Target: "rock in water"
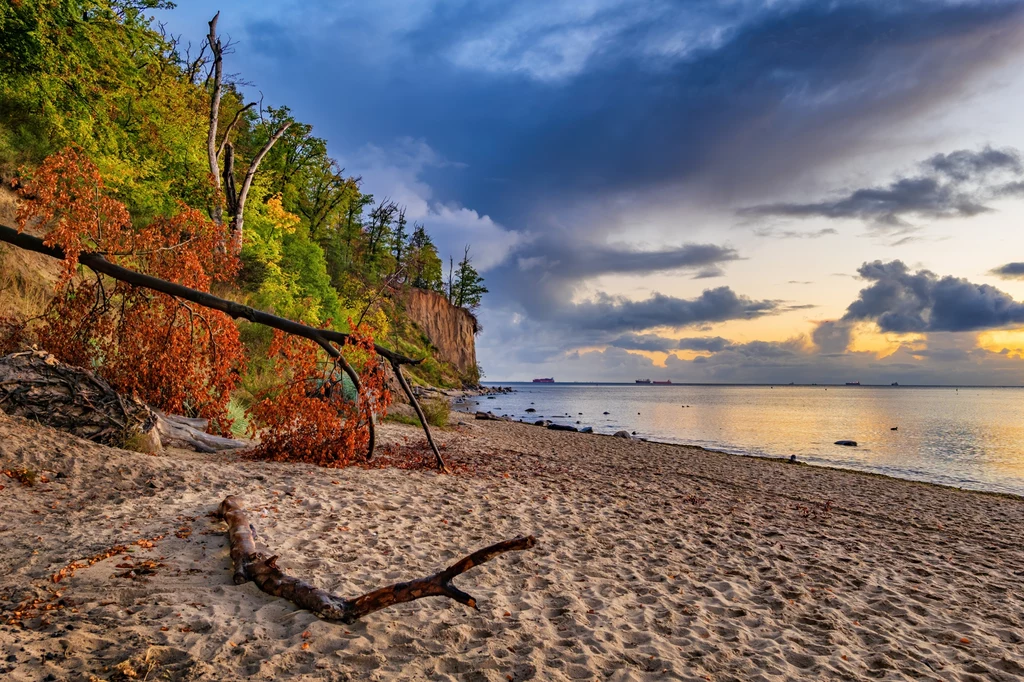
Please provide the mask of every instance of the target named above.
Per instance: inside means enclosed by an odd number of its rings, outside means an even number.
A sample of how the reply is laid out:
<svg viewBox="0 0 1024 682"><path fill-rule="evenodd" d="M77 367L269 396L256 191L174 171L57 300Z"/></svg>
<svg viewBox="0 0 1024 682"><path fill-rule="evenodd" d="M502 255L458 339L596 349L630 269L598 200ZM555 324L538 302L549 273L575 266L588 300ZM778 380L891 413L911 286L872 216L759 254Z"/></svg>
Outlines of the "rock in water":
<svg viewBox="0 0 1024 682"><path fill-rule="evenodd" d="M587 426L582 428L578 431L581 433L593 433L593 428L589 426Z"/></svg>
<svg viewBox="0 0 1024 682"><path fill-rule="evenodd" d="M578 432L577 427L552 423L547 426L549 430Z"/></svg>
<svg viewBox="0 0 1024 682"><path fill-rule="evenodd" d="M613 434L613 437L621 438L626 439L632 439L631 435L628 431L620 430Z"/></svg>
<svg viewBox="0 0 1024 682"><path fill-rule="evenodd" d="M533 408L528 408L524 411L527 413L535 413L537 409Z"/></svg>
<svg viewBox="0 0 1024 682"><path fill-rule="evenodd" d="M833 444L843 446L850 447L855 447L859 444L855 441L851 440L839 440Z"/></svg>

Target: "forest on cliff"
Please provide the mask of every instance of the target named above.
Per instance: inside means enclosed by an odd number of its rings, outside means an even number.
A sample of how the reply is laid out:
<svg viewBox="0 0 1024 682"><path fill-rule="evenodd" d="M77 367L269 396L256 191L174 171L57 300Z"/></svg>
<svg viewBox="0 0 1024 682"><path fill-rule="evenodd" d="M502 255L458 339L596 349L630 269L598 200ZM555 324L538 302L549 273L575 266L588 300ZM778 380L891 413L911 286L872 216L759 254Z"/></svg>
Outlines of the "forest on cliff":
<svg viewBox="0 0 1024 682"><path fill-rule="evenodd" d="M445 386L477 383L480 371L460 372L436 356L428 337L411 322L394 290L410 286L439 293L455 305L473 311L486 291L468 251L442 259L425 225L408 223L403 207L386 198L375 198L329 154L327 141L315 135L311 126L296 119L288 107L247 98L247 79L258 80L258 74L230 75L231 44L215 33L215 21L204 44L188 44L164 32L146 13L174 6L162 0L16 0L0 5L0 175L10 188L30 187L44 160L69 151L93 165L107 195L124 206L137 232L193 209L237 229L239 269L228 278L214 279L211 290L221 296L293 320L346 332L360 324L375 340L403 354L425 360L407 371L415 383ZM241 323L238 330L249 359L237 394L244 403L272 379L273 364L267 357L273 340L269 328Z"/></svg>

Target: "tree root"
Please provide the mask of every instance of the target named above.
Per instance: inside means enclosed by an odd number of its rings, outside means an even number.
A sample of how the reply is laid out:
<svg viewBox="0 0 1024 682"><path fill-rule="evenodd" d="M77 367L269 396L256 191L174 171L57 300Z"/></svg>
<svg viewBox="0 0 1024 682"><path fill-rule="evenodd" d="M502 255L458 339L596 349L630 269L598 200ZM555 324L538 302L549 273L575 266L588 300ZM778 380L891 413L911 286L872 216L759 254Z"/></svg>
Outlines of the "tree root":
<svg viewBox="0 0 1024 682"><path fill-rule="evenodd" d="M265 593L285 599L327 621L351 623L366 615L393 605L432 596L445 596L476 610L476 599L454 586L452 580L459 575L505 552L525 550L534 546L537 542L533 536L521 537L500 542L472 553L442 571L429 576L387 586L351 599L340 597L315 587L283 572L276 564L277 556L268 556L257 549L251 525L241 499L234 496L227 496L216 512L228 525L228 532L235 584L242 584L251 580Z"/></svg>
<svg viewBox="0 0 1024 682"><path fill-rule="evenodd" d="M24 417L92 441L116 447L127 447L131 439L138 439L137 445L151 451L158 451L166 446L185 447L208 453L249 447L249 442L207 434L208 420L166 414L131 396L119 394L105 381L92 371L61 363L44 350L31 350L0 357L0 406L8 415Z"/></svg>

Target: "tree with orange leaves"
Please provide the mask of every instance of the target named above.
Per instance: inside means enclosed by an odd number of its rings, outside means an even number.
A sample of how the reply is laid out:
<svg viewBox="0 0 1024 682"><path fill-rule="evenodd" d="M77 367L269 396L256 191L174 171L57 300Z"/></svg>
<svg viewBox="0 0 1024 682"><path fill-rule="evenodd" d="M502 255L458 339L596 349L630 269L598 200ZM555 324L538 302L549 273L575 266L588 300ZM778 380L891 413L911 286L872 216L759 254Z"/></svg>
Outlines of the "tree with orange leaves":
<svg viewBox="0 0 1024 682"><path fill-rule="evenodd" d="M156 218L143 228L134 227L125 205L107 196L98 169L80 150L69 148L48 158L33 175L18 213L19 231L31 226L45 230L45 245L59 247L66 256L55 296L32 329L39 343L63 362L96 369L115 389L133 394L155 407L170 412L211 419L223 433L230 428L226 407L245 359L236 324L225 314L196 306L168 295L78 272L78 257L83 252L100 254L113 263L205 292L216 281L227 281L237 272L238 259L225 251L226 230L195 210L183 205L175 216Z"/></svg>
<svg viewBox="0 0 1024 682"><path fill-rule="evenodd" d="M253 435L257 434L256 421L267 427L254 454L258 457L271 460L303 461L323 466L340 467L368 457L374 416L382 417L391 401L383 365L375 354L372 339L361 332L352 333L336 358L324 363L317 347L307 340L276 331L270 352L276 374L285 378L284 383L263 391L251 409L254 419ZM346 363L354 369L358 384L346 386Z"/></svg>

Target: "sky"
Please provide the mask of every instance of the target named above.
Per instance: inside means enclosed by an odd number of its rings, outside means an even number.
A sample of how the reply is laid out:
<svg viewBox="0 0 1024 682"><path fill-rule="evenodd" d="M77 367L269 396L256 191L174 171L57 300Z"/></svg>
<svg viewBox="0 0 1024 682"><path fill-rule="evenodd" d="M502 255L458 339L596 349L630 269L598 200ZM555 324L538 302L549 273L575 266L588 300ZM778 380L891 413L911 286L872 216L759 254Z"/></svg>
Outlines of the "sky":
<svg viewBox="0 0 1024 682"><path fill-rule="evenodd" d="M371 193L405 203L409 219L425 223L444 258L468 245L489 290L479 311L478 358L487 380L627 381L642 378L721 383L1024 384L1024 0L529 0L221 1L182 0L156 18L198 47L214 10L222 11L218 30L236 43L226 65L270 105L286 105L328 142L331 152Z"/></svg>

